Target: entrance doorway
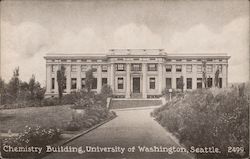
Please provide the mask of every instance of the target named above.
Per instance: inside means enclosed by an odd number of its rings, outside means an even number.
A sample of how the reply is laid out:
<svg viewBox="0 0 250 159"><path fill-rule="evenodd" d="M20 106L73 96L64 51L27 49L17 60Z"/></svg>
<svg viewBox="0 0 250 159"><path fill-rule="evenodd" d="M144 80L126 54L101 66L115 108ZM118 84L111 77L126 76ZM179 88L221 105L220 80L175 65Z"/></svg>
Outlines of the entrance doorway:
<svg viewBox="0 0 250 159"><path fill-rule="evenodd" d="M140 77L133 77L133 93L140 93Z"/></svg>

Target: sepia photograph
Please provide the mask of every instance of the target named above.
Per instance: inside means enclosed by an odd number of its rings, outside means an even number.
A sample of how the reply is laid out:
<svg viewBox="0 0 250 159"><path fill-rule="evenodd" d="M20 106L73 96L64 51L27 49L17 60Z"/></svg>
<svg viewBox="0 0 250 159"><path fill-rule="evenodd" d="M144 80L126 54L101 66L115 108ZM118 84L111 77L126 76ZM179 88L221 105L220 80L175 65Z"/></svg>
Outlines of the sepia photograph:
<svg viewBox="0 0 250 159"><path fill-rule="evenodd" d="M0 0L0 159L145 159L246 159L250 158L249 151L250 64L249 52L250 46L250 0L120 0Z"/></svg>

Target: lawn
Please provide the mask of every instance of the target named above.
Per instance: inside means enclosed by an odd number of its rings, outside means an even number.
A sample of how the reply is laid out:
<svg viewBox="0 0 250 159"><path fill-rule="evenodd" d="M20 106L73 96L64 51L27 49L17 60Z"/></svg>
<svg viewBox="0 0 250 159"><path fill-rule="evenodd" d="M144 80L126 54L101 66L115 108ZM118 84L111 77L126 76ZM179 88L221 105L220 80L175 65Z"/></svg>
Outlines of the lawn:
<svg viewBox="0 0 250 159"><path fill-rule="evenodd" d="M0 123L1 121L0 127L0 131L1 133L5 133L9 131L10 129L13 133L17 133L23 130L26 125L32 126L39 125L49 127L57 126L55 127L62 128L65 122L66 123L71 120L72 116L72 112L69 105L64 105L66 106L60 106L40 107L33 107L16 109L0 110Z"/></svg>

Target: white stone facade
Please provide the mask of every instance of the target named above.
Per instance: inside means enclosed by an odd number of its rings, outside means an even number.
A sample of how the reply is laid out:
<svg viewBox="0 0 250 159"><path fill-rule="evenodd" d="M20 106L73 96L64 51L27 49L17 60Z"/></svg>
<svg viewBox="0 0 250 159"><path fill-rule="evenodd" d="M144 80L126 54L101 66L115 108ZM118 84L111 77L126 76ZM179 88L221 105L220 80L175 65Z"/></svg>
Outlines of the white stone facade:
<svg viewBox="0 0 250 159"><path fill-rule="evenodd" d="M66 84L65 93L69 93L77 90L84 89L85 72L91 68L95 68L94 77L93 91L100 92L103 85L106 84L110 85L115 96L129 98L146 98L157 97L161 95L164 89L181 89L177 81L183 76L184 90L191 90L204 87L204 82L202 82L204 69L206 71L207 83L207 87L214 87L215 75L216 70L219 69L219 87L227 87L228 83L228 61L230 57L225 54L171 54L167 53L162 49L111 49L107 55L93 55L95 54L88 55L84 54L80 55L66 54L57 55L53 54L45 56L46 62L46 96L58 96L58 89L56 75L57 70L63 65L66 67Z"/></svg>

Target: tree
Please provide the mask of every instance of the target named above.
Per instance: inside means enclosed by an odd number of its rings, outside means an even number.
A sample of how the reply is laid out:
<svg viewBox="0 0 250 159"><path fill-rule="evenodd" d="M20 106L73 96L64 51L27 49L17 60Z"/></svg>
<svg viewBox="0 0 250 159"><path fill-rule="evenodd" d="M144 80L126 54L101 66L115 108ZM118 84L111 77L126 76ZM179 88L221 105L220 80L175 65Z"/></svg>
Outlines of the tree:
<svg viewBox="0 0 250 159"><path fill-rule="evenodd" d="M13 76L9 82L8 85L8 91L9 95L14 99L12 100L17 100L19 93L20 87L19 72L19 67L18 67L16 68L15 68L13 72Z"/></svg>
<svg viewBox="0 0 250 159"><path fill-rule="evenodd" d="M2 80L1 76L0 79L0 105L7 103L6 102L6 97L5 99L6 95L6 85L4 80Z"/></svg>
<svg viewBox="0 0 250 159"><path fill-rule="evenodd" d="M58 90L60 103L63 95L63 89L65 88L66 84L65 68L63 65L62 65L57 71L57 76Z"/></svg>
<svg viewBox="0 0 250 159"><path fill-rule="evenodd" d="M36 82L35 81L35 77L33 74L29 82L28 87L28 88L30 92L30 98L33 99L34 99L34 96L35 92L34 94Z"/></svg>
<svg viewBox="0 0 250 159"><path fill-rule="evenodd" d="M86 77L85 81L86 79L85 83L87 90L87 92L90 92L92 88L93 82L94 81L93 72L96 70L93 68L91 69L89 69L86 73Z"/></svg>
<svg viewBox="0 0 250 159"><path fill-rule="evenodd" d="M180 88L182 91L183 93L184 89L184 80L182 75L179 80L177 82L177 88Z"/></svg>
<svg viewBox="0 0 250 159"><path fill-rule="evenodd" d="M215 87L218 87L219 85L219 70L218 67L215 73Z"/></svg>
<svg viewBox="0 0 250 159"><path fill-rule="evenodd" d="M202 78L204 85L205 88L207 88L207 79L206 66L206 62L204 59L202 62L203 66L202 64L203 71L202 74Z"/></svg>
<svg viewBox="0 0 250 159"><path fill-rule="evenodd" d="M35 96L37 100L38 100L40 105L41 105L41 101L44 99L44 95L46 90L47 89L39 87L36 91L36 92Z"/></svg>

